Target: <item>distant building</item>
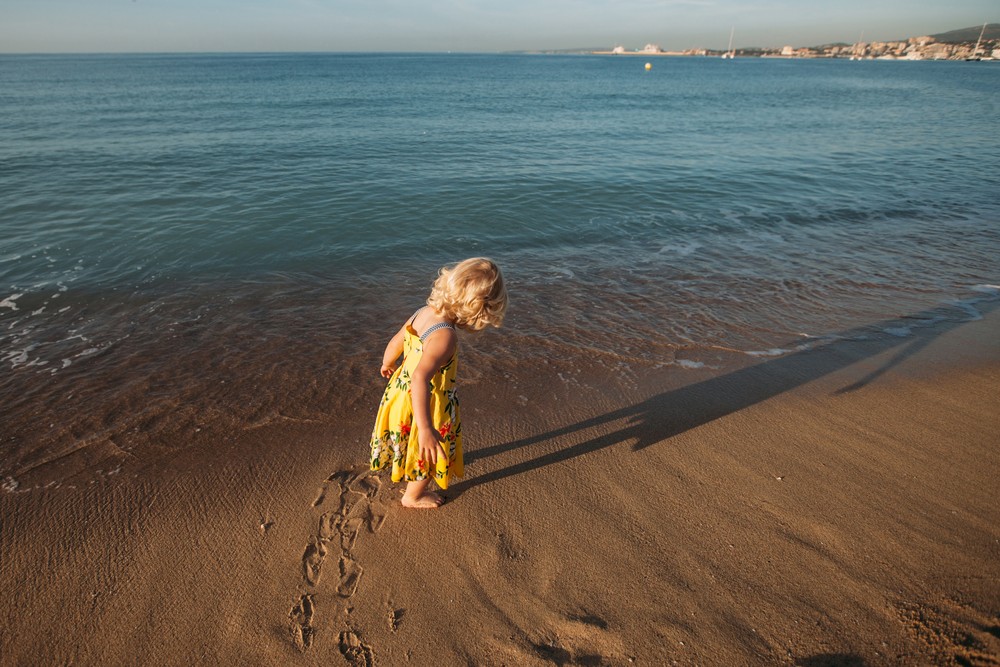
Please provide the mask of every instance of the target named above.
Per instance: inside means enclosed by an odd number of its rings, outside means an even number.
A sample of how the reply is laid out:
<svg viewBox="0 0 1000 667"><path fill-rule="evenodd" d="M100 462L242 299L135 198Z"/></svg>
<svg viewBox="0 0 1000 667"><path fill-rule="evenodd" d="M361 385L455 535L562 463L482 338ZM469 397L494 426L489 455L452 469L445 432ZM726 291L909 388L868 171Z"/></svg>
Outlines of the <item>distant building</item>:
<svg viewBox="0 0 1000 667"><path fill-rule="evenodd" d="M871 50L874 55L903 55L906 51L909 45L908 42L902 41L898 41L894 42L871 42Z"/></svg>
<svg viewBox="0 0 1000 667"><path fill-rule="evenodd" d="M942 42L928 35L910 37L903 40L887 41L858 42L851 44L836 43L810 47L797 47L793 46L741 49L740 53L745 56L800 58L834 58L900 60L960 60L969 59L1000 60L1000 40L989 35L982 39L981 29L976 27L974 36L981 39L969 39L966 35L961 42L942 34ZM655 44L649 43L640 49L628 50L622 45L615 45L611 51L594 51L600 54L679 55L721 55L718 51L695 48L675 52L665 51ZM955 31L962 34L969 31Z"/></svg>

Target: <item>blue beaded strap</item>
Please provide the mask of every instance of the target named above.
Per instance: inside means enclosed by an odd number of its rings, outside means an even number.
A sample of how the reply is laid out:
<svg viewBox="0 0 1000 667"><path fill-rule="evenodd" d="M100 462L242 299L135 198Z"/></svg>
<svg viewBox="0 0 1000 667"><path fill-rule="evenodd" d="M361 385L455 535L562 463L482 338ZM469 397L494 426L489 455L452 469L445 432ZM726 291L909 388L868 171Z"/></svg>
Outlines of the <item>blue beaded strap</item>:
<svg viewBox="0 0 1000 667"><path fill-rule="evenodd" d="M440 322L431 326L422 333L419 337L420 341L424 342L429 335L434 332L442 328L446 328L454 330L455 326L448 322Z"/></svg>

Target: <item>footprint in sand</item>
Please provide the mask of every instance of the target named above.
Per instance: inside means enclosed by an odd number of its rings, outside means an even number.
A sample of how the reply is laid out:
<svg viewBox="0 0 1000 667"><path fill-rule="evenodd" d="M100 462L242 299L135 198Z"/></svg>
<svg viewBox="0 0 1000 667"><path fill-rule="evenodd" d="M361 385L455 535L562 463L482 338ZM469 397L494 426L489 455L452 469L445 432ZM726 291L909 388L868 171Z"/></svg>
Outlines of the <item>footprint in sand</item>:
<svg viewBox="0 0 1000 667"><path fill-rule="evenodd" d="M304 594L292 608L289 613L290 627L292 642L299 651L304 651L312 645L314 634L312 622L315 610L312 595Z"/></svg>
<svg viewBox="0 0 1000 667"><path fill-rule="evenodd" d="M1000 664L996 659L1000 652L1000 619L987 610L949 598L941 598L936 600L898 603L897 611L911 640L928 663L941 664L984 665Z"/></svg>
<svg viewBox="0 0 1000 667"><path fill-rule="evenodd" d="M391 632L396 632L400 626L405 613L405 609L398 609L394 608L390 605L388 613L388 624Z"/></svg>
<svg viewBox="0 0 1000 667"><path fill-rule="evenodd" d="M353 547L364 521L359 518L350 518L342 521L340 525L341 549L348 553Z"/></svg>
<svg viewBox="0 0 1000 667"><path fill-rule="evenodd" d="M353 665L368 667L374 666L374 656L370 647L360 641L359 637L351 630L341 632L339 646L340 653Z"/></svg>
<svg viewBox="0 0 1000 667"><path fill-rule="evenodd" d="M328 541L338 534L338 527L341 517L336 512L326 512L320 517L317 535L321 540Z"/></svg>
<svg viewBox="0 0 1000 667"><path fill-rule="evenodd" d="M594 614L585 611L578 614L553 616L541 629L542 635L539 640L531 643L536 655L542 659L560 664L622 664L621 659L630 659L626 653L625 646L609 626L605 620Z"/></svg>
<svg viewBox="0 0 1000 667"><path fill-rule="evenodd" d="M311 507L320 508L328 503L327 496L337 488L336 509L323 512L318 519L316 532L310 538L303 550L302 563L303 580L306 585L314 588L319 585L324 562L329 554L339 561L340 576L336 589L337 595L344 601L339 606L351 613L345 602L356 592L364 570L351 553L363 525L373 534L381 528L386 518L387 507L376 498L381 488L381 480L366 472L357 473L341 472L330 475L319 488ZM302 652L313 644L315 635L313 620L315 606L312 594L303 594L289 612L292 642ZM350 628L340 634L340 652L354 665L372 665L375 661L370 647L362 643L356 632ZM331 550L339 553L330 554Z"/></svg>
<svg viewBox="0 0 1000 667"><path fill-rule="evenodd" d="M335 473L327 478L320 487L317 492L317 496L312 504L313 507L318 507L324 502L329 483L336 480L337 474Z"/></svg>
<svg viewBox="0 0 1000 667"><path fill-rule="evenodd" d="M363 568L349 556L345 555L340 560L341 578L338 587L338 593L341 597L348 598L352 596L355 592L363 572Z"/></svg>
<svg viewBox="0 0 1000 667"><path fill-rule="evenodd" d="M358 504L367 500L367 496L365 494L349 489L349 488L341 493L341 506L338 513L344 516L348 516L353 508L361 506Z"/></svg>
<svg viewBox="0 0 1000 667"><path fill-rule="evenodd" d="M381 506L369 505L366 520L370 532L375 533L379 531L386 518L386 506Z"/></svg>
<svg viewBox="0 0 1000 667"><path fill-rule="evenodd" d="M314 586L318 584L320 579L322 564L327 554L327 550L324 540L311 540L305 549L302 558L304 578L310 586Z"/></svg>

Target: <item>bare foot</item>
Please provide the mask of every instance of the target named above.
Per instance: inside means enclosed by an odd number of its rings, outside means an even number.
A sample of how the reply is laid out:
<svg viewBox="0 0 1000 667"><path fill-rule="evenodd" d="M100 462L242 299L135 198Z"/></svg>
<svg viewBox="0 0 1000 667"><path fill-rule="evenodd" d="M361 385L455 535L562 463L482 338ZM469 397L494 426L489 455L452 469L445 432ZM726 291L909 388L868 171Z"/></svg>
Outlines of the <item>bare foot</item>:
<svg viewBox="0 0 1000 667"><path fill-rule="evenodd" d="M437 508L445 501L442 497L436 493L432 492L425 492L417 497L411 497L407 494L404 494L401 499L401 503L404 507L411 508L430 509Z"/></svg>
<svg viewBox="0 0 1000 667"><path fill-rule="evenodd" d="M417 481L412 481L408 482L404 493L402 497L401 502L404 507L412 508L431 509L439 507L444 499L432 491L428 490L430 482L429 478Z"/></svg>

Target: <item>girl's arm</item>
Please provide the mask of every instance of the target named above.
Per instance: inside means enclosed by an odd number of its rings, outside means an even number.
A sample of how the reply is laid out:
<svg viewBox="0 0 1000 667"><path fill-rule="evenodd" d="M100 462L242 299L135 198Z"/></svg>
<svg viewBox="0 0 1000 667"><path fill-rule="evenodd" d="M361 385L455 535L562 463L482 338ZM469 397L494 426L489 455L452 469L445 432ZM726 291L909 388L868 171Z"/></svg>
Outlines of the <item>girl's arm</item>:
<svg viewBox="0 0 1000 667"><path fill-rule="evenodd" d="M419 449L421 460L429 462L431 466L436 465L439 454L443 452L441 444L445 440L434 427L430 407L430 380L454 354L457 344L457 334L451 329L442 329L432 334L424 343L421 360L414 371L410 387L414 419L417 431Z"/></svg>
<svg viewBox="0 0 1000 667"><path fill-rule="evenodd" d="M397 362L403 351L403 345L405 324L388 343L384 352L380 374L385 378L390 378L395 371L397 366Z"/></svg>

